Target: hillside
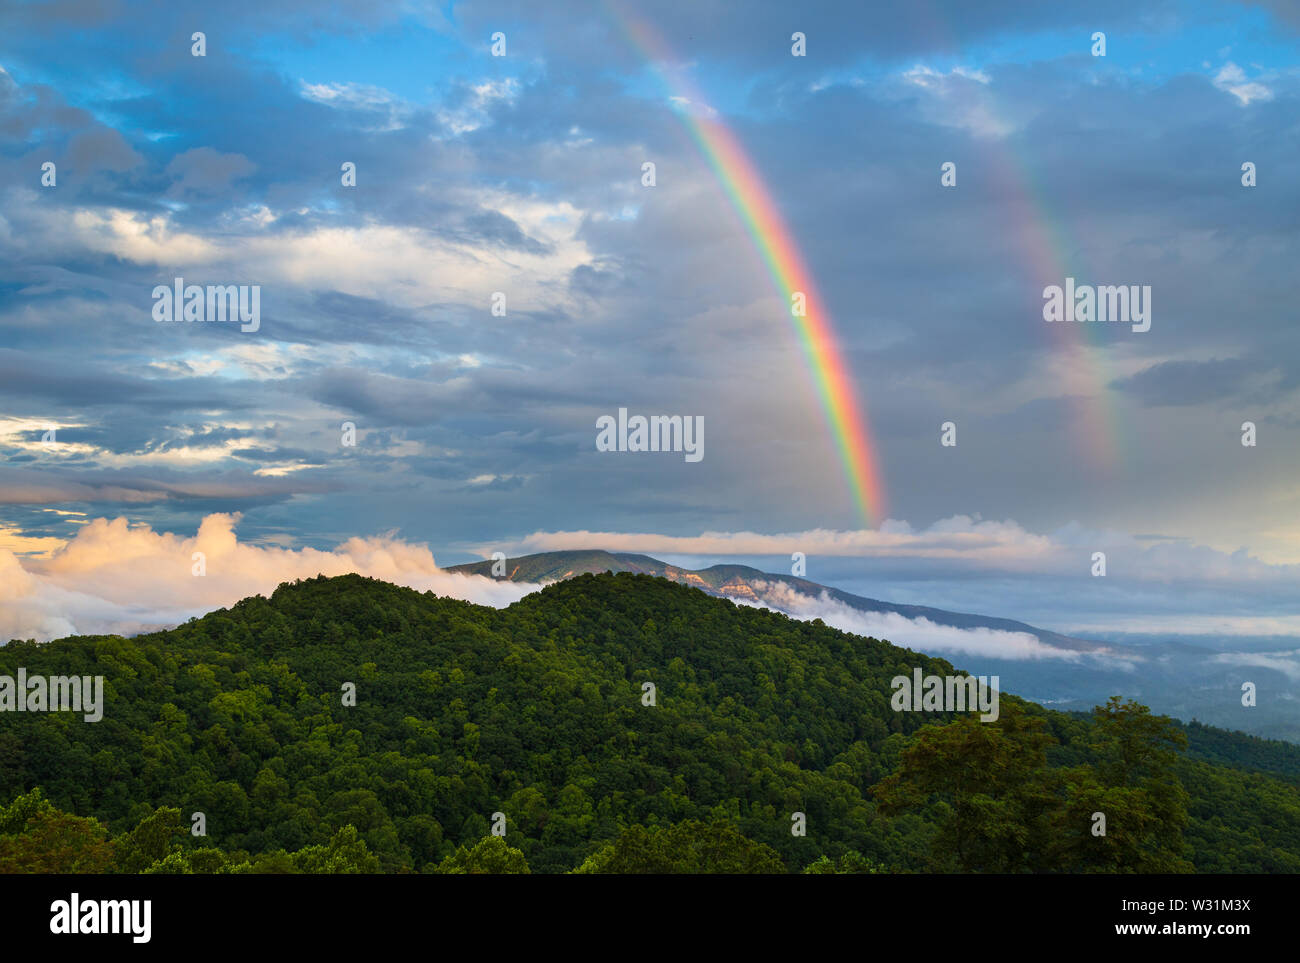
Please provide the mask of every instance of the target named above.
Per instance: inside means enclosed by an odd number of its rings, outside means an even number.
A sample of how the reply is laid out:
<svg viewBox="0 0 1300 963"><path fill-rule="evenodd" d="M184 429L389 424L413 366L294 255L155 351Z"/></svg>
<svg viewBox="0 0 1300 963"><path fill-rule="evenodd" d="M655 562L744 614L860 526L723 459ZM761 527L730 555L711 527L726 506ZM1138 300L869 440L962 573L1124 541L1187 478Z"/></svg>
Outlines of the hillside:
<svg viewBox="0 0 1300 963"><path fill-rule="evenodd" d="M0 869L95 868L117 871L474 871L474 867L567 871L928 871L1300 871L1300 750L1195 726L1190 752L1176 759L1177 729L1133 708L1079 720L1003 694L999 722L982 725L964 714L893 711L889 679L913 672L951 674L949 664L876 640L726 601L660 578L623 574L573 577L498 611L354 576L303 580L167 631L131 638L81 637L0 647L0 674L103 674L106 693L104 720L90 725L65 713L0 714ZM1098 843L1087 831L1087 817L1099 806L1111 815L1108 835ZM505 841L487 838L497 812L506 814ZM185 834L196 811L205 817L207 837ZM987 843L974 848L949 843L972 832ZM807 836L790 833L796 811L806 817ZM644 682L654 682L657 705L643 705ZM355 706L345 705L347 683L355 685Z"/></svg>
<svg viewBox="0 0 1300 963"><path fill-rule="evenodd" d="M738 565L717 565L698 570L683 569L644 555L595 551L557 551L506 559L504 578L542 584L588 573L629 572L660 576L714 595L808 619L818 617L843 630L886 635L897 644L942 656L955 650L934 647L936 634L958 644L962 667L973 674L1016 680L1012 689L1025 698L1064 711L1087 711L1116 694L1149 706L1155 711L1183 720L1195 720L1274 740L1300 744L1300 730L1290 697L1260 699L1257 705L1245 710L1240 699L1243 676L1274 695L1291 692L1293 684L1283 669L1209 638L1198 644L1157 637L1138 642L1098 641L1065 634L1011 619L887 601L857 595L801 578ZM1038 640L1048 657L1008 657L988 633L1009 633ZM491 560L451 567L450 571L493 577ZM935 632L935 626L958 630L956 640L951 632Z"/></svg>
<svg viewBox="0 0 1300 963"><path fill-rule="evenodd" d="M1103 644L1042 629L1011 619L956 612L922 605L901 604L859 596L800 577L765 572L745 565L716 565L700 570L691 570L668 564L646 555L589 550L549 552L505 559L505 577L514 581L541 583L564 580L581 574L628 573L653 575L693 587L713 596L765 604L780 611L781 605L772 603L773 587L782 585L811 598L826 596L859 611L897 614L908 619L926 619L938 625L964 629L983 628L1034 635L1045 644L1074 651L1093 651L1103 648ZM493 562L488 560L449 567L448 571L491 577Z"/></svg>

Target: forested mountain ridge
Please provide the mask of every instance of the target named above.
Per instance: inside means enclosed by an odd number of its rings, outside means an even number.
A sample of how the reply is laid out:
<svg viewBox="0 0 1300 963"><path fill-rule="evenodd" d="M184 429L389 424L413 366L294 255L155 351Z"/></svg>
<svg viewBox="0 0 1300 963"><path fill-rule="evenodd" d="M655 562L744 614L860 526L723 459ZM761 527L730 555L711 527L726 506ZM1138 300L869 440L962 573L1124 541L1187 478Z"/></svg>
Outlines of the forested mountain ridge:
<svg viewBox="0 0 1300 963"><path fill-rule="evenodd" d="M1285 740L1300 748L1300 724L1288 693L1295 687L1282 668L1212 636L1198 640L1135 635L1125 641L1088 639L1008 618L895 602L855 594L791 574L765 572L745 565L719 564L695 570L676 566L646 555L598 550L562 550L452 565L447 571L541 585L585 574L629 572L659 576L719 597L768 608L804 619L819 617L844 630L886 637L898 645L943 656L959 651L963 669L975 675L998 676L1022 697L1064 712L1084 712L1116 695L1148 705L1154 712L1253 734L1270 743ZM1265 695L1248 708L1241 704L1241 681L1252 680ZM1010 651L982 630L1023 636ZM1031 659L1016 653L1025 642L1035 639L1044 649ZM936 626L977 633L957 640L951 633L934 633ZM992 602L981 611L997 611Z"/></svg>
<svg viewBox="0 0 1300 963"><path fill-rule="evenodd" d="M948 662L762 609L744 607L656 577L623 574L577 576L497 611L356 576L302 580L167 631L134 637L81 637L0 647L0 674L104 675L106 711L98 724L64 713L0 713L0 870L197 871L784 871L1300 871L1300 793L1286 748L1209 729L1203 756L1275 772L1248 771L1177 756L1178 728L1131 706L1111 705L1084 721L1002 694L999 722L982 725L966 715L892 710L890 678L913 672L952 674ZM1107 836L1091 836L1089 818L1095 810L1108 813ZM505 817L505 841L489 836L499 812ZM791 834L793 814L804 814L807 836ZM201 814L207 836L191 836L194 814ZM644 705L646 682L654 683L655 705Z"/></svg>
<svg viewBox="0 0 1300 963"><path fill-rule="evenodd" d="M746 565L720 564L697 570L685 569L642 554L584 550L563 550L502 559L503 579L544 584L586 574L623 573L654 575L699 589L709 595L752 602L781 611L781 605L773 599L773 589L784 587L812 598L823 596L863 612L890 613L909 619L926 619L938 625L960 628L984 628L1033 635L1045 644L1069 650L1090 651L1104 648L1104 644L1032 626L1016 620L947 610L928 606L896 603L860 596L798 576L765 572ZM488 560L452 566L447 571L491 577L498 562Z"/></svg>

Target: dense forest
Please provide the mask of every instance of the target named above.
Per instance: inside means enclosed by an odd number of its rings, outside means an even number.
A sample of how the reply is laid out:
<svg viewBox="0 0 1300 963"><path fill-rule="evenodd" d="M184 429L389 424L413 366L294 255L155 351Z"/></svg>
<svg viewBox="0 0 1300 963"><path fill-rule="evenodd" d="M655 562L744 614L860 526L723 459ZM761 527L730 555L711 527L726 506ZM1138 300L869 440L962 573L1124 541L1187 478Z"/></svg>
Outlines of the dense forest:
<svg viewBox="0 0 1300 963"><path fill-rule="evenodd" d="M1155 716L1139 705L1114 700L1085 717L1053 712L1003 693L998 721L981 724L974 713L896 712L889 705L893 676L955 673L947 661L723 599L646 574L574 577L499 611L355 576L302 580L169 630L131 638L90 636L0 646L0 675L103 675L104 719L92 724L73 712L0 713L0 872L533 872L1300 872L1300 748Z"/></svg>

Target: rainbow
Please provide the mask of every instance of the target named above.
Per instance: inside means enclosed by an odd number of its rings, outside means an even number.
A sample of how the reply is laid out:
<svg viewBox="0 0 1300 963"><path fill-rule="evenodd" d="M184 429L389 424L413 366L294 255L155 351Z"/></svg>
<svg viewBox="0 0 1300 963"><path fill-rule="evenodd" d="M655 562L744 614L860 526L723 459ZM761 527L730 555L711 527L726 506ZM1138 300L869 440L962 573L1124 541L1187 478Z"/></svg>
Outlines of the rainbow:
<svg viewBox="0 0 1300 963"><path fill-rule="evenodd" d="M1107 474L1123 460L1126 443L1125 426L1114 403L1114 391L1108 386L1115 376L1107 359L1103 329L1101 325L1045 324L1038 312L1043 302L1036 299L1028 323L1047 329L1046 337L1053 342L1053 375L1060 378L1060 386L1073 411L1073 430L1083 462L1094 474ZM997 195L1004 204L1021 252L1019 267L1027 287L1039 292L1047 285L1061 285L1071 275L1083 283L1098 283L1079 246L1071 243L1066 235L1063 219L1055 215L1046 193L1039 186L1032 170L1002 141L987 144L987 158ZM996 102L990 99L990 113L999 117Z"/></svg>
<svg viewBox="0 0 1300 963"><path fill-rule="evenodd" d="M752 239L795 324L804 359L813 376L820 401L835 440L860 518L869 526L882 517L885 500L868 427L847 365L844 361L829 318L791 230L787 227L766 185L735 135L719 121L681 108L677 112L695 143L709 164ZM674 100L699 105L707 103L684 76L670 67L675 60L660 36L648 23L626 11L614 0L606 3L634 47L653 68ZM805 311L801 317L790 310L795 293L804 295Z"/></svg>
<svg viewBox="0 0 1300 963"><path fill-rule="evenodd" d="M1045 337L1053 343L1051 376L1057 378L1073 414L1073 432L1085 467L1096 475L1106 475L1124 460L1132 445L1113 390L1109 386L1116 376L1107 358L1103 325L1046 324L1036 309L1026 321L1047 330ZM1065 220L1056 213L1032 168L1019 157L1010 138L991 138L984 142L983 156L1020 253L1017 266L1026 288L1039 291L1072 275L1082 283L1098 283L1079 245L1070 242ZM943 11L931 0L916 0L914 4L898 6L913 17L912 26L924 33L930 45L951 55L963 47ZM1008 121L992 86L986 89L985 106L994 122ZM1041 309L1041 300L1032 305Z"/></svg>

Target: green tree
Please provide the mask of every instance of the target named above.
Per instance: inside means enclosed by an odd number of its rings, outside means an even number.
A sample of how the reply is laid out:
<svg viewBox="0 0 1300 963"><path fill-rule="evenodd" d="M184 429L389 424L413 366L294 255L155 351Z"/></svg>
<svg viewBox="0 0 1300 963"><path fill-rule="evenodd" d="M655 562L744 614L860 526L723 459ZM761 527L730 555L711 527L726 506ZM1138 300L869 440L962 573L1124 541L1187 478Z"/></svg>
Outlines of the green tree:
<svg viewBox="0 0 1300 963"><path fill-rule="evenodd" d="M132 831L116 838L117 870L123 873L135 874L143 872L149 867L165 858L171 850L174 839L183 832L180 822L180 809L162 807L142 819Z"/></svg>
<svg viewBox="0 0 1300 963"><path fill-rule="evenodd" d="M42 789L38 787L29 792L15 797L8 806L0 807L0 835L17 834L23 832L31 818L40 812L53 811L54 807L46 798Z"/></svg>
<svg viewBox="0 0 1300 963"><path fill-rule="evenodd" d="M878 864L856 851L850 850L836 859L831 859L828 855L823 855L803 869L802 874L877 874L885 871Z"/></svg>
<svg viewBox="0 0 1300 963"><path fill-rule="evenodd" d="M174 849L164 858L143 871L146 874L174 875L205 874L218 874L228 872L231 867L230 860L224 852L214 847L205 847L191 850Z"/></svg>
<svg viewBox="0 0 1300 963"><path fill-rule="evenodd" d="M1041 717L1028 715L1016 702L1002 699L998 721L988 724L968 716L948 725L923 727L915 741L903 751L898 770L875 786L874 793L885 816L926 807L939 824L931 845L930 868L937 871L1018 872L1034 867L1035 855L1044 845L1044 818L1054 801L1045 777L1047 747L1055 742Z"/></svg>
<svg viewBox="0 0 1300 963"><path fill-rule="evenodd" d="M1169 717L1152 715L1148 707L1113 696L1106 705L1094 708L1090 748L1096 760L1094 767L1075 767L1060 774L1063 800L1052 818L1052 841L1048 862L1053 868L1081 872L1179 873L1195 871L1185 856L1184 830L1188 824L1187 793L1174 771L1178 754L1186 745L1186 736Z"/></svg>
<svg viewBox="0 0 1300 963"><path fill-rule="evenodd" d="M0 835L0 873L82 873L101 874L108 871L114 860L114 847L103 824L92 818L79 817L50 808L38 811L28 819L21 833Z"/></svg>
<svg viewBox="0 0 1300 963"><path fill-rule="evenodd" d="M509 846L503 837L488 834L471 849L461 846L455 853L443 860L437 871L443 874L530 874L531 870L522 851Z"/></svg>
<svg viewBox="0 0 1300 963"><path fill-rule="evenodd" d="M339 829L327 844L307 847L294 855L293 862L298 872L309 874L372 874L380 872L381 867L379 859L370 852L364 840L360 839L355 826L348 825Z"/></svg>
<svg viewBox="0 0 1300 963"><path fill-rule="evenodd" d="M760 874L783 873L787 871L777 852L771 846L746 838L729 824L687 820L668 827L647 828L639 825L628 827L613 841L592 854L575 872L613 874Z"/></svg>

